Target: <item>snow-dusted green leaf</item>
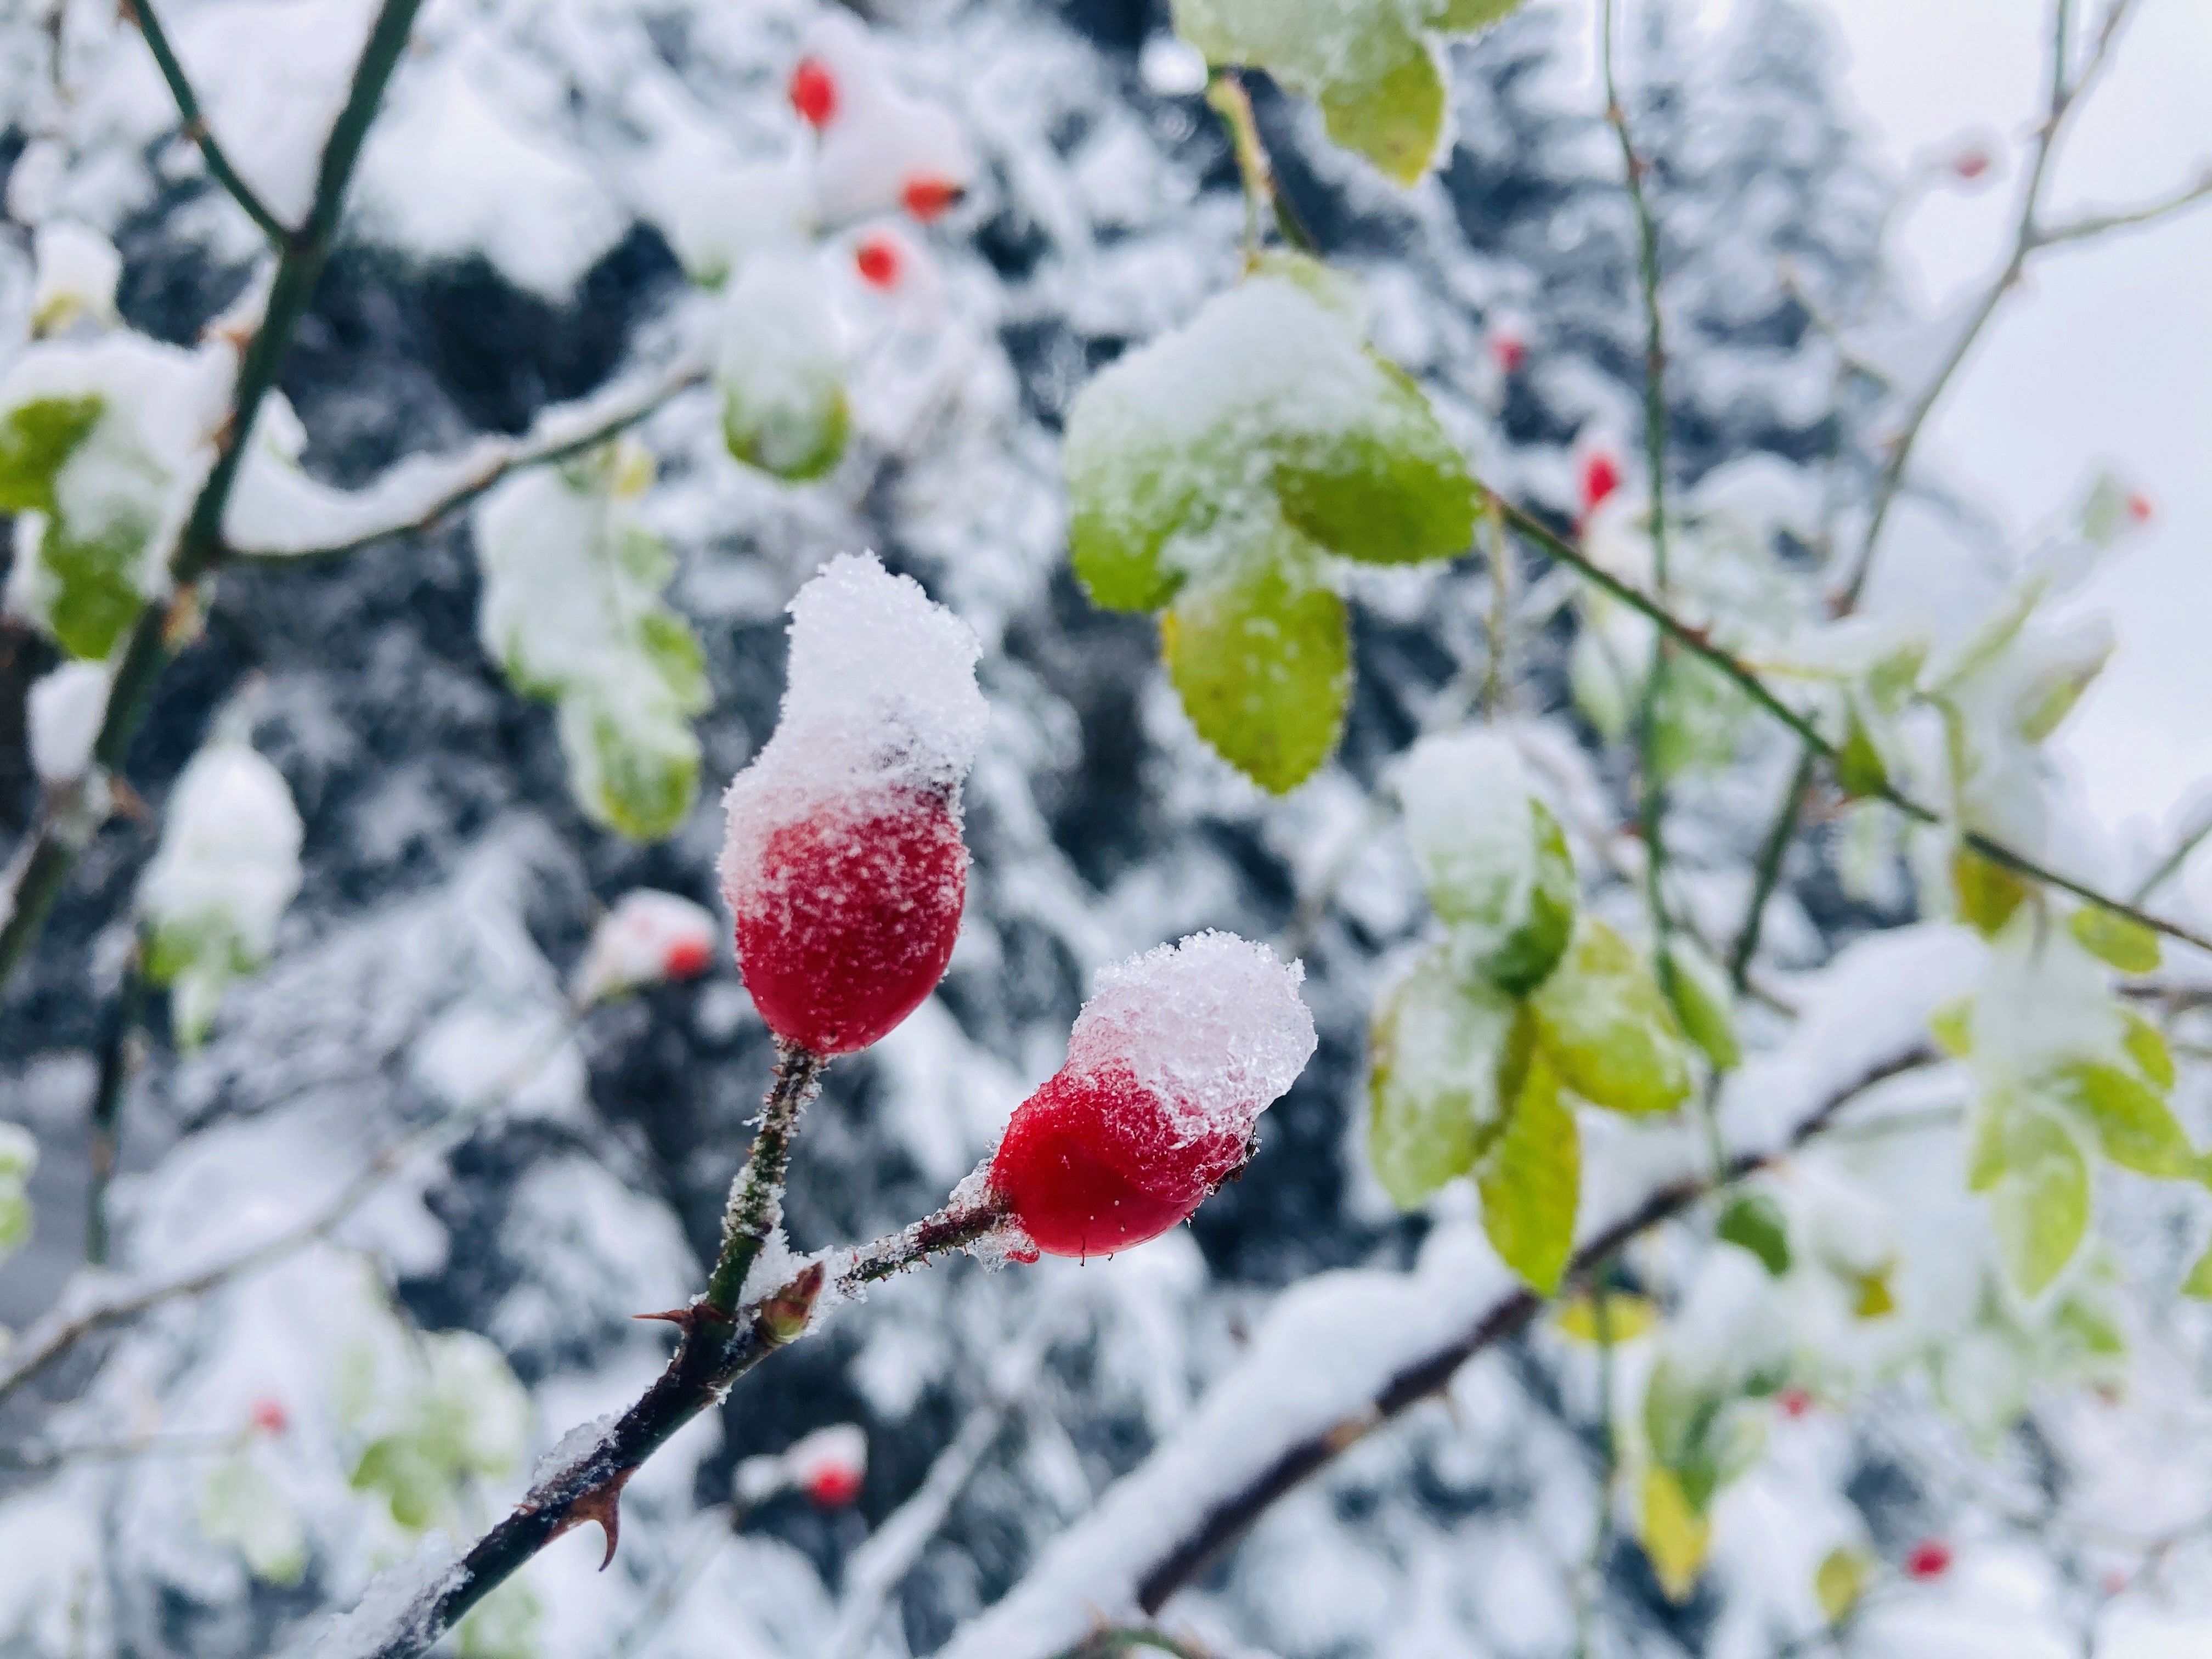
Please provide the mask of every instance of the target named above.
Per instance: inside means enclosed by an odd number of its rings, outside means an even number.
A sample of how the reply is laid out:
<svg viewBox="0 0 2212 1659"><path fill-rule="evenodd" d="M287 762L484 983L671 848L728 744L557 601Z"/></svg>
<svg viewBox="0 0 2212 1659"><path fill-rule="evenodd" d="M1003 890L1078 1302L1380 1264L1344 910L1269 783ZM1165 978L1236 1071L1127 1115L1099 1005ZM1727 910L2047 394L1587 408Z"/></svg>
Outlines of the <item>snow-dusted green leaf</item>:
<svg viewBox="0 0 2212 1659"><path fill-rule="evenodd" d="M1450 930L1455 955L1466 969L1516 994L1525 994L1548 976L1566 948L1577 909L1579 886L1563 831L1549 810L1530 792L1524 769L1510 741L1495 732L1477 730L1431 737L1413 747L1400 767L1398 787L1412 846L1434 908Z"/></svg>
<svg viewBox="0 0 2212 1659"><path fill-rule="evenodd" d="M1086 385L1070 415L1064 454L1071 505L1070 545L1075 568L1095 602L1115 609L1158 610L1187 581L1202 584L1230 574L1286 524L1330 553L1370 562L1402 563L1454 556L1471 541L1477 497L1463 459L1416 386L1366 346L1340 282L1309 271L1310 264L1277 255L1237 288L1212 300L1190 323L1126 356Z"/></svg>
<svg viewBox="0 0 2212 1659"><path fill-rule="evenodd" d="M1679 653L1668 660L1655 710L1654 760L1662 780L1672 781L1691 772L1721 768L1733 758L1751 706L1735 682L1702 658Z"/></svg>
<svg viewBox="0 0 2212 1659"><path fill-rule="evenodd" d="M1668 939L1662 957L1662 983L1684 1032L1718 1070L1730 1070L1741 1061L1741 1049L1735 1032L1734 993L1724 972L1705 951L1692 939L1677 933Z"/></svg>
<svg viewBox="0 0 2212 1659"><path fill-rule="evenodd" d="M209 1471L201 1486L197 1514L202 1533L211 1542L235 1548L254 1577L268 1583L288 1586L300 1583L308 1565L305 1526L293 1504L248 1455L242 1454L225 1458Z"/></svg>
<svg viewBox="0 0 2212 1659"><path fill-rule="evenodd" d="M2026 683L2017 695L2016 708L2020 735L2030 744L2042 743L2061 725L2110 659L2117 641L2108 627L2094 626L2053 639L2027 671Z"/></svg>
<svg viewBox="0 0 2212 1659"><path fill-rule="evenodd" d="M2115 1065L2081 1060L2061 1066L2045 1087L2051 1094L2079 1113L2094 1129L2106 1158L2121 1167L2158 1178L2190 1178L2198 1162L2187 1134L2160 1093L2129 1070Z"/></svg>
<svg viewBox="0 0 2212 1659"><path fill-rule="evenodd" d="M2000 1257L2008 1278L2021 1294L2033 1299L2048 1288L2075 1255L2087 1231L2091 1197L2088 1164L2073 1134L2048 1112L2030 1107L2014 1112L2005 1130L2002 1149L2002 1173L1988 1190L1990 1213Z"/></svg>
<svg viewBox="0 0 2212 1659"><path fill-rule="evenodd" d="M1500 1133L1477 1162L1476 1177L1486 1234L1500 1258L1540 1293L1555 1291L1571 1252L1581 1182L1578 1125L1550 1066L1540 1051L1528 1056Z"/></svg>
<svg viewBox="0 0 2212 1659"><path fill-rule="evenodd" d="M2141 923L2100 906L2088 905L2075 911L2069 918L2069 929L2079 943L2094 957L2124 973L2134 975L2154 972L2160 964L2161 952L2158 934Z"/></svg>
<svg viewBox="0 0 2212 1659"><path fill-rule="evenodd" d="M508 1474L520 1461L530 1423L530 1401L496 1347L472 1333L459 1331L422 1336L420 1343L425 1370L402 1397L376 1401L371 1407L383 1425L356 1458L350 1481L357 1491L374 1492L385 1500L396 1523L413 1533L453 1522L466 1481L473 1478Z"/></svg>
<svg viewBox="0 0 2212 1659"><path fill-rule="evenodd" d="M8 410L0 422L0 510L12 514L34 511L50 514L55 510L54 480L60 469L100 422L106 401L95 393L76 397L52 397L32 399Z"/></svg>
<svg viewBox="0 0 2212 1659"><path fill-rule="evenodd" d="M148 939L144 969L150 981L170 988L173 1026L180 1046L195 1047L204 1036L229 984L258 970L273 947L277 923L300 886L302 825L283 777L267 760L231 734L221 733L196 756L179 778L167 805L161 843L139 885L136 902Z"/></svg>
<svg viewBox="0 0 2212 1659"><path fill-rule="evenodd" d="M1520 1012L1510 998L1486 985L1468 981L1454 970L1448 951L1440 947L1424 957L1382 999L1370 1040L1368 1157L1386 1193L1402 1208L1413 1208L1452 1179L1468 1174L1500 1126L1499 1076Z"/></svg>
<svg viewBox="0 0 2212 1659"><path fill-rule="evenodd" d="M747 263L723 296L714 380L722 397L725 442L735 459L786 480L801 482L820 478L834 468L843 454L850 426L842 349L819 272L811 260L797 254L767 253Z"/></svg>
<svg viewBox="0 0 2212 1659"><path fill-rule="evenodd" d="M1846 795L1858 799L1881 796L1888 785L1888 769L1881 750L1875 742L1867 717L1855 698L1848 702L1845 735L1835 763L1837 781Z"/></svg>
<svg viewBox="0 0 2212 1659"><path fill-rule="evenodd" d="M1960 919L1986 937L1995 938L2029 895L2031 889L2021 877L1969 848L1960 848L1954 855L1951 868L1956 903Z"/></svg>
<svg viewBox="0 0 2212 1659"><path fill-rule="evenodd" d="M477 544L484 583L479 634L519 691L557 704L558 727L575 798L591 817L635 840L654 841L672 833L693 805L701 751L689 721L711 701L702 649L685 621L660 600L674 564L665 546L635 521L635 501L652 479L651 458L635 443L623 440L562 467L520 475L489 494L476 512Z"/></svg>
<svg viewBox="0 0 2212 1659"><path fill-rule="evenodd" d="M1276 793L1286 793L1313 775L1335 747L1351 691L1350 641L1342 601L1334 591L1303 579L1293 559L1264 558L1237 579L1185 591L1162 618L1163 653L1171 679L1195 728L1210 746L1255 782Z"/></svg>
<svg viewBox="0 0 2212 1659"><path fill-rule="evenodd" d="M1367 158L1387 179L1409 187L1426 174L1439 149L1448 115L1449 93L1435 46L1416 35L1402 35L1394 56L1369 77L1356 82L1331 82L1318 97L1328 134L1336 143Z"/></svg>
<svg viewBox="0 0 2212 1659"><path fill-rule="evenodd" d="M1972 1051L1972 1025L1974 1001L1971 995L1962 994L1940 1004L1929 1015L1929 1031L1938 1048L1953 1058L1966 1059Z"/></svg>
<svg viewBox="0 0 2212 1659"><path fill-rule="evenodd" d="M545 1649L543 1643L544 1603L526 1577L517 1576L507 1579L475 1607L461 1622L455 1632L454 1650L459 1659L540 1659Z"/></svg>
<svg viewBox="0 0 2212 1659"><path fill-rule="evenodd" d="M1605 923L1586 916L1577 923L1571 945L1555 971L1530 997L1540 1046L1565 1086L1597 1106L1636 1115L1670 1110L1689 1096L1692 1081L1684 1039L1654 975L1636 951Z"/></svg>
<svg viewBox="0 0 2212 1659"><path fill-rule="evenodd" d="M1759 1260L1771 1277L1780 1278L1790 1271L1792 1258L1787 1219L1779 1203L1770 1193L1756 1192L1740 1195L1724 1209L1716 1229L1716 1237L1744 1249Z"/></svg>
<svg viewBox="0 0 2212 1659"><path fill-rule="evenodd" d="M2133 1009L2121 1009L2124 1029L2122 1044L2127 1054L2153 1086L2162 1092L2171 1091L2178 1077L2169 1047L2158 1028Z"/></svg>

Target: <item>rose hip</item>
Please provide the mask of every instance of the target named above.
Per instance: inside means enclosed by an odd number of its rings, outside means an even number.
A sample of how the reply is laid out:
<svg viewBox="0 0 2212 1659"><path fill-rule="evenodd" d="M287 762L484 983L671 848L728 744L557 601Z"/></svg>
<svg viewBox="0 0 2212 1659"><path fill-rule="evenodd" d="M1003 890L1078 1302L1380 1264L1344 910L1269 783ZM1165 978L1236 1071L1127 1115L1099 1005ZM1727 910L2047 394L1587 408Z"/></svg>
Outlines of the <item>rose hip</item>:
<svg viewBox="0 0 2212 1659"><path fill-rule="evenodd" d="M818 130L826 126L836 116L839 101L836 81L826 65L815 57L802 58L793 70L787 92L793 108L806 123Z"/></svg>

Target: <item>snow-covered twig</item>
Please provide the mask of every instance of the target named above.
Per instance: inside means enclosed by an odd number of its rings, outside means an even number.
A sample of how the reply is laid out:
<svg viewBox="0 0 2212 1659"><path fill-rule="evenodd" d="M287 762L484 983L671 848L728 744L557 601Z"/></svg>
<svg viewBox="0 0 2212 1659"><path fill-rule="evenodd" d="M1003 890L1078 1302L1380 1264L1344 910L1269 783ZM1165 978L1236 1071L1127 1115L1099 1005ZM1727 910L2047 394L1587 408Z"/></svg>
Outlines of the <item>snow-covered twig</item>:
<svg viewBox="0 0 2212 1659"><path fill-rule="evenodd" d="M2194 184L2172 195L2134 209L2087 215L2057 226L2038 228L2035 246L2040 248L2093 239L2116 230L2150 225L2212 198L2212 167L2208 167Z"/></svg>
<svg viewBox="0 0 2212 1659"><path fill-rule="evenodd" d="M1761 709L1795 733L1810 753L1833 764L1839 757L1838 749L1807 717L1782 700L1750 667L1712 641L1705 630L1684 622L1653 598L1594 562L1579 548L1532 513L1492 493L1490 498L1509 524L1545 551L1650 621L1686 650L1700 657L1736 684ZM2041 884L2063 890L2083 901L2198 949L2212 952L2212 938L2058 872L1979 831L1961 830L1961 842L1990 860ZM1942 823L1941 815L1885 781L1873 793L1919 823Z"/></svg>
<svg viewBox="0 0 2212 1659"><path fill-rule="evenodd" d="M149 0L124 0L124 15L136 22L177 105L185 136L198 146L213 177L278 249L283 249L294 234L276 218L237 172L217 140Z"/></svg>
<svg viewBox="0 0 2212 1659"><path fill-rule="evenodd" d="M397 465L373 484L356 492L330 489L301 477L286 478L280 488L264 473L256 478L261 490L238 495L225 522L231 557L246 560L289 560L329 556L352 551L385 538L422 531L520 469L558 462L603 443L652 415L680 393L704 381L707 368L697 355L687 352L664 367L611 383L581 398L544 410L521 437L486 436L449 455L411 458Z"/></svg>
<svg viewBox="0 0 2212 1659"><path fill-rule="evenodd" d="M119 770L161 674L193 629L198 579L223 562L225 513L250 449L257 416L276 380L335 240L347 189L381 97L404 51L422 0L382 0L319 164L314 196L307 220L283 243L258 325L242 353L228 417L218 436L216 458L181 531L172 563L177 596L167 606L149 606L139 615L118 660L92 758L101 769ZM69 814L49 811L15 868L13 883L0 896L0 990L27 957L93 830Z"/></svg>

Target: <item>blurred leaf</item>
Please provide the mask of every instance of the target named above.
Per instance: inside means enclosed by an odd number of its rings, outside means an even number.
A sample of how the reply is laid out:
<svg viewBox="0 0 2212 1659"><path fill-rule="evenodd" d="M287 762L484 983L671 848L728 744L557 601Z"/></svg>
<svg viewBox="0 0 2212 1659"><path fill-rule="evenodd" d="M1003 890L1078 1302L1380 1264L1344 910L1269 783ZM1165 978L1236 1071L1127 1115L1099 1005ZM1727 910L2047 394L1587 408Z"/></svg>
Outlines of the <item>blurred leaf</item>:
<svg viewBox="0 0 2212 1659"><path fill-rule="evenodd" d="M1887 1316L1895 1311L1895 1302L1890 1282L1890 1272L1886 1269L1879 1273L1860 1275L1856 1281L1856 1293L1853 1305L1853 1316L1863 1322Z"/></svg>
<svg viewBox="0 0 2212 1659"><path fill-rule="evenodd" d="M1366 157L1384 176L1401 186L1411 187L1426 174L1441 142L1448 108L1448 93L1432 48L1417 37L1402 36L1394 61L1375 75L1357 83L1333 82L1322 90L1319 100L1329 136L1338 143Z"/></svg>
<svg viewBox="0 0 2212 1659"><path fill-rule="evenodd" d="M1987 938L1995 938L2028 896L2031 889L2022 878L1967 847L1955 852L1951 866L1960 917Z"/></svg>
<svg viewBox="0 0 2212 1659"><path fill-rule="evenodd" d="M1468 983L1453 971L1448 951L1432 950L1383 998L1370 1042L1369 1159L1385 1191L1401 1208L1413 1209L1449 1181L1472 1171L1477 1155L1501 1127L1498 1072L1519 1011L1512 1000L1488 986Z"/></svg>
<svg viewBox="0 0 2212 1659"><path fill-rule="evenodd" d="M2190 1178L2198 1161L2186 1133L2160 1094L2147 1084L2121 1067L2094 1061L2075 1061L2057 1067L2048 1087L2056 1097L2083 1115L2094 1129L2105 1157L2123 1168L2158 1178Z"/></svg>
<svg viewBox="0 0 2212 1659"><path fill-rule="evenodd" d="M2126 1052L2152 1085L2162 1092L2171 1091L2178 1077L2172 1055L2162 1033L2153 1024L2132 1009L2121 1009L2125 1029L2123 1042Z"/></svg>
<svg viewBox="0 0 2212 1659"><path fill-rule="evenodd" d="M1789 1273L1792 1261L1787 1220L1778 1202L1769 1193L1757 1192L1739 1195L1723 1211L1715 1235L1722 1241L1741 1248L1758 1259L1771 1277L1779 1278Z"/></svg>
<svg viewBox="0 0 2212 1659"><path fill-rule="evenodd" d="M2014 1112L2002 1136L2001 1174L1988 1191L2000 1260L2013 1284L2026 1297L2038 1297L2073 1260L2087 1231L2091 1200L2088 1164L2073 1136L2046 1112L2031 1109Z"/></svg>
<svg viewBox="0 0 2212 1659"><path fill-rule="evenodd" d="M1741 1051L1735 1032L1733 990L1723 971L1695 941L1678 934L1669 938L1662 954L1662 983L1684 1032L1705 1054L1716 1069L1726 1072L1741 1063Z"/></svg>
<svg viewBox="0 0 2212 1659"><path fill-rule="evenodd" d="M1656 1465L1645 1470L1642 1510L1643 1542L1658 1582L1668 1597L1677 1604L1686 1601L1696 1589L1710 1548L1712 1530L1709 1519L1692 1507L1674 1472Z"/></svg>
<svg viewBox="0 0 2212 1659"><path fill-rule="evenodd" d="M2069 919L2069 928L2076 940L2092 955L2124 974L2138 975L2154 971L2160 964L2161 951L2158 934L2139 922L2093 904L2075 910Z"/></svg>
<svg viewBox="0 0 2212 1659"><path fill-rule="evenodd" d="M1605 1296L1606 1340L1616 1345L1644 1336L1657 1324L1657 1307L1645 1297L1619 1291L1608 1291ZM1588 1292L1578 1292L1559 1304L1554 1323L1560 1334L1578 1341L1595 1345L1600 1340L1595 1299Z"/></svg>
<svg viewBox="0 0 2212 1659"><path fill-rule="evenodd" d="M1973 998L1964 993L1938 1006L1929 1016L1929 1032L1939 1048L1954 1058L1966 1059L1972 1050L1972 1030Z"/></svg>
<svg viewBox="0 0 2212 1659"><path fill-rule="evenodd" d="M1579 1194L1580 1153L1577 1125L1549 1066L1540 1054L1531 1056L1507 1115L1503 1133L1479 1161L1476 1172L1485 1232L1501 1259L1540 1294L1555 1291L1571 1252Z"/></svg>
<svg viewBox="0 0 2212 1659"><path fill-rule="evenodd" d="M56 511L55 478L61 468L98 424L106 408L105 399L95 394L75 398L40 398L17 405L0 419L0 510L12 514L34 511L51 514Z"/></svg>
<svg viewBox="0 0 2212 1659"><path fill-rule="evenodd" d="M1824 1618L1831 1626L1840 1625L1858 1604L1872 1580L1875 1565L1864 1552L1848 1546L1838 1546L1824 1557L1816 1571L1814 1582L1815 1596Z"/></svg>
<svg viewBox="0 0 2212 1659"><path fill-rule="evenodd" d="M1559 966L1529 999L1540 1043L1565 1086L1595 1105L1634 1115L1669 1111L1688 1097L1692 1085L1681 1035L1654 975L1630 945L1607 925L1586 915L1577 923L1571 943Z"/></svg>

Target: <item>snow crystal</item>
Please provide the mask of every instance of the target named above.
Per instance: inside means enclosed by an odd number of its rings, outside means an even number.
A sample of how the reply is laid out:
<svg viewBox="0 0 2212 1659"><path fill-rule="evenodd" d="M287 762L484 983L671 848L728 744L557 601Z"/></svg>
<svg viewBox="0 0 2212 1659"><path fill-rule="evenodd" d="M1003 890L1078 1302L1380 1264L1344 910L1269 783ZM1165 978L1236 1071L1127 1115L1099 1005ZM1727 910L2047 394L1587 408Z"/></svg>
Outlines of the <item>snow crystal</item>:
<svg viewBox="0 0 2212 1659"><path fill-rule="evenodd" d="M706 908L673 894L641 888L624 894L599 923L574 978L572 998L578 1006L587 1006L615 992L699 974L711 962L720 925Z"/></svg>
<svg viewBox="0 0 2212 1659"><path fill-rule="evenodd" d="M866 27L841 11L817 17L805 33L804 50L827 67L837 85L837 106L823 134L815 167L817 207L824 222L839 222L897 207L913 185L942 185L956 191L966 190L975 171L972 151L958 125L946 111L909 97L890 79L876 40Z"/></svg>
<svg viewBox="0 0 2212 1659"><path fill-rule="evenodd" d="M726 797L730 835L721 860L722 883L733 907L763 865L762 845L774 829L832 802L894 789L934 793L957 791L979 744L989 710L973 678L981 647L966 624L930 599L913 579L889 574L872 554L836 557L793 599L787 687L775 732L752 763L733 781Z"/></svg>
<svg viewBox="0 0 2212 1659"><path fill-rule="evenodd" d="M559 1477L581 1467L595 1455L601 1441L618 1420L615 1413L604 1414L568 1429L534 1462L527 1485L532 1491Z"/></svg>
<svg viewBox="0 0 2212 1659"><path fill-rule="evenodd" d="M43 782L53 784L81 778L91 766L93 748L106 712L111 678L106 665L68 661L45 676L33 686L27 696L27 718L31 755L37 775Z"/></svg>
<svg viewBox="0 0 2212 1659"><path fill-rule="evenodd" d="M378 1574L353 1609L331 1620L308 1650L307 1659L356 1659L356 1656L372 1656L392 1647L427 1648L434 1635L427 1622L436 1597L458 1583L462 1570L450 1540L442 1531L427 1534L412 1559Z"/></svg>
<svg viewBox="0 0 2212 1659"><path fill-rule="evenodd" d="M1301 963L1284 963L1270 950L1231 934L1209 930L1101 971L1096 991L1079 1012L1069 1040L1068 1070L1085 1072L1120 1063L1127 1066L1141 1084L1169 1104L1180 1132L1190 1136L1227 1129L1247 1133L1261 1112L1291 1087L1317 1047L1313 1019L1297 990L1304 975Z"/></svg>

